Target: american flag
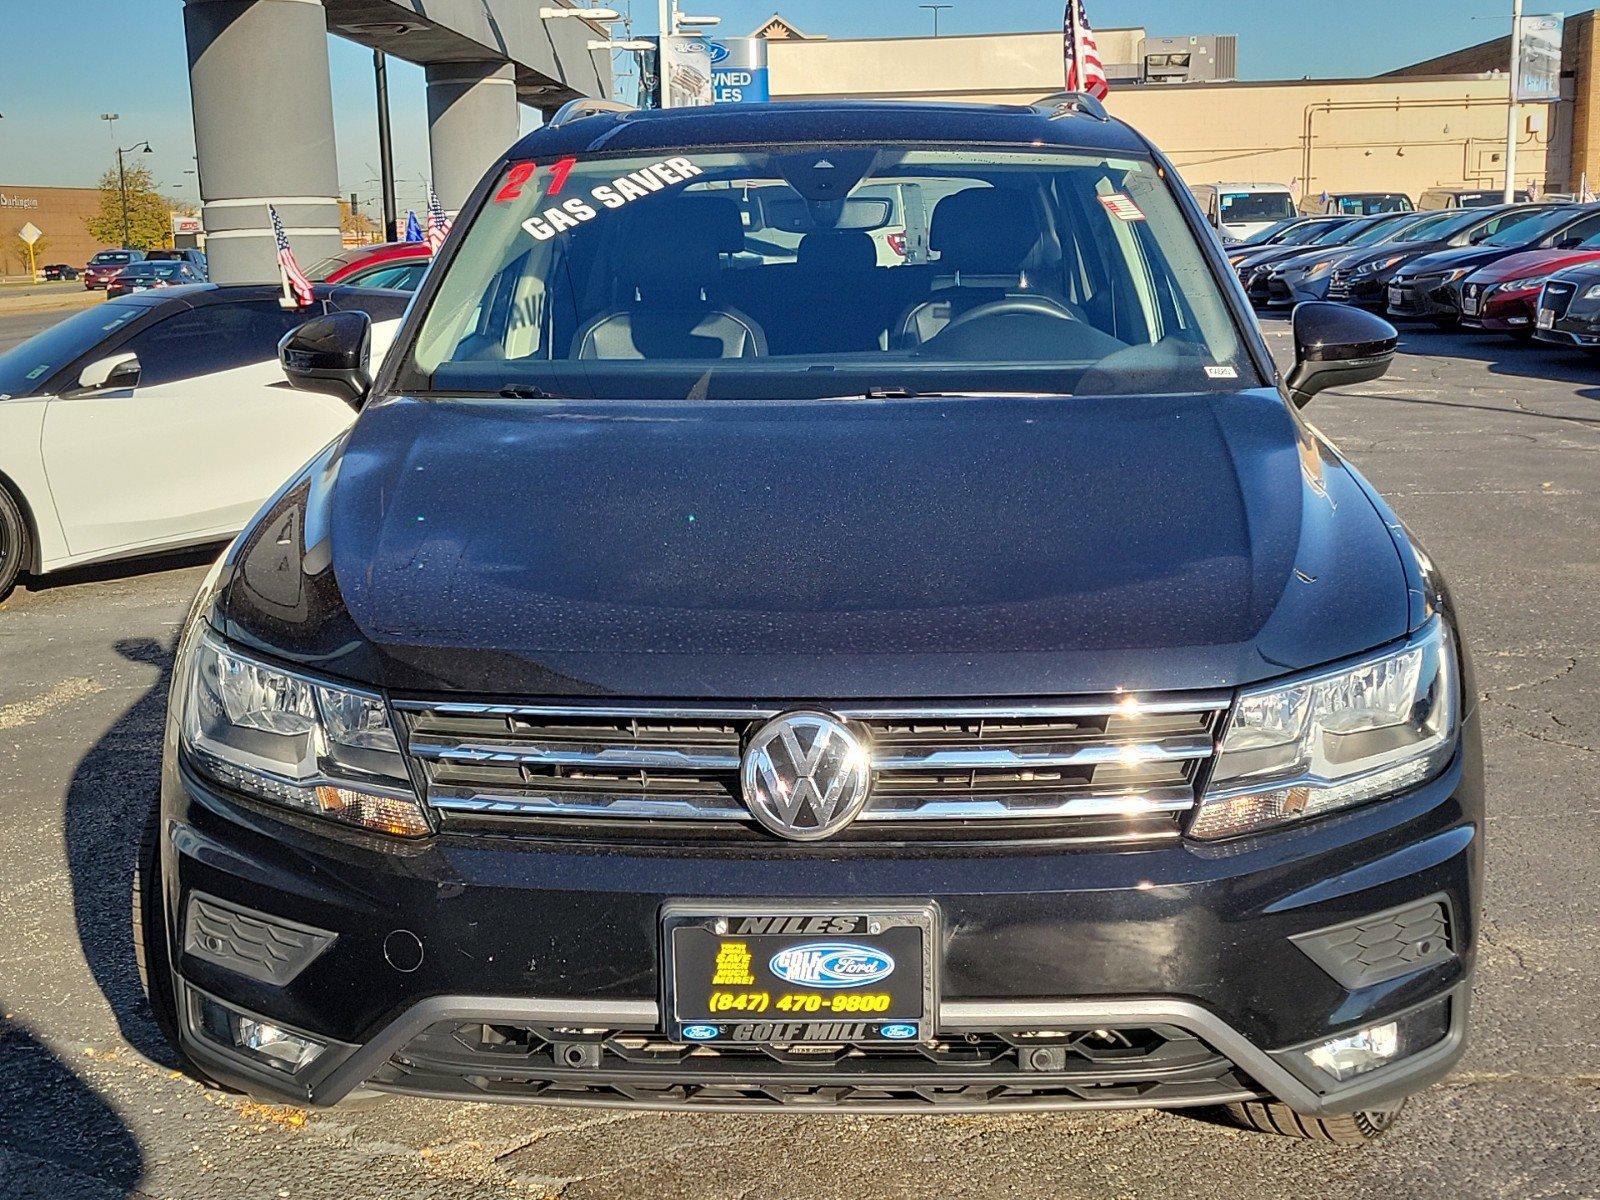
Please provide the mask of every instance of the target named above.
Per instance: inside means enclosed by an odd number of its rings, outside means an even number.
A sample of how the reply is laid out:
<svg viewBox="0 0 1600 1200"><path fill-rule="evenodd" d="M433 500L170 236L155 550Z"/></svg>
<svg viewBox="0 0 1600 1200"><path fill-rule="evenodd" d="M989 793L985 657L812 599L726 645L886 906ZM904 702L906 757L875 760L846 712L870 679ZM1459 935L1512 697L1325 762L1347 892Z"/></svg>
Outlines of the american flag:
<svg viewBox="0 0 1600 1200"><path fill-rule="evenodd" d="M432 254L437 255L451 229L452 223L446 215L435 193L430 186L427 197L427 210L426 241Z"/></svg>
<svg viewBox="0 0 1600 1200"><path fill-rule="evenodd" d="M1086 16L1082 0L1067 0L1064 22L1064 52L1066 67L1066 89L1071 92L1083 92L1103 100L1109 93L1109 83L1099 56L1094 34Z"/></svg>
<svg viewBox="0 0 1600 1200"><path fill-rule="evenodd" d="M297 263L282 222L274 206L268 204L269 212L277 249L277 257L284 293L284 303L286 307L308 307L314 302L313 286Z"/></svg>

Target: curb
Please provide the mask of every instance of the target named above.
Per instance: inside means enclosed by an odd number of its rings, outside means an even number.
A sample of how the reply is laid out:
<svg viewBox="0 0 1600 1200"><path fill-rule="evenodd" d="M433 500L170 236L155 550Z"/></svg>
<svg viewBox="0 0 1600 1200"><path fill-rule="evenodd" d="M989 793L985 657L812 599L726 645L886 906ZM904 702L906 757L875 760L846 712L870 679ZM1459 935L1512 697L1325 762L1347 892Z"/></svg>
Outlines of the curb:
<svg viewBox="0 0 1600 1200"><path fill-rule="evenodd" d="M50 294L7 297L0 294L0 314L8 315L88 307L93 304L104 300L104 292L84 290L78 293L63 295Z"/></svg>

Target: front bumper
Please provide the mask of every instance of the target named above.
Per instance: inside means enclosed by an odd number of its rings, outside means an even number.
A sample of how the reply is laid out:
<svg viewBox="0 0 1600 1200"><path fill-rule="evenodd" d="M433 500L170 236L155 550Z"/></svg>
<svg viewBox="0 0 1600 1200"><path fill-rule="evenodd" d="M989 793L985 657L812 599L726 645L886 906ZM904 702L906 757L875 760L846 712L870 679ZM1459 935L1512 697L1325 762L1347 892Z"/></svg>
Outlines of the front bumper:
<svg viewBox="0 0 1600 1200"><path fill-rule="evenodd" d="M1465 327L1498 332L1531 332L1535 324L1535 306L1539 294L1536 290L1505 297L1490 295L1480 301L1480 311L1473 315L1463 315L1461 323Z"/></svg>
<svg viewBox="0 0 1600 1200"><path fill-rule="evenodd" d="M1385 302L1388 315L1404 319L1460 319L1460 301L1453 288L1446 282L1420 283L1412 279L1399 278L1390 281L1385 290Z"/></svg>
<svg viewBox="0 0 1600 1200"><path fill-rule="evenodd" d="M1363 307L1382 308L1387 307L1389 280L1380 276L1361 276L1345 275L1335 272L1326 294L1328 300Z"/></svg>
<svg viewBox="0 0 1600 1200"><path fill-rule="evenodd" d="M169 761L163 775L163 892L184 1049L221 1081L295 1104L327 1105L369 1090L464 1098L648 1107L820 1107L867 1110L1186 1106L1272 1095L1305 1112L1341 1112L1387 1104L1445 1074L1461 1054L1476 935L1483 793L1475 716L1468 717L1458 759L1441 778L1400 797L1294 829L1213 845L1192 844L851 847L847 853L788 843L759 854L676 845L625 847L483 835L440 836L410 847L337 832L223 794ZM685 897L737 905L740 901L930 903L939 911L937 1043L829 1058L754 1050L740 1057L662 1043L659 926L662 905ZM1349 989L1290 939L1433 899L1449 914L1449 953L1407 973ZM289 979L222 966L214 955L192 952L191 901L197 896L301 930L319 949ZM1446 1036L1421 1052L1340 1085L1309 1066L1299 1048L1448 997ZM249 1061L200 1034L194 1012L203 996L327 1043L319 1058L292 1076ZM1041 1030L1069 1049L1063 1057L1026 1065ZM492 1046L461 1030L492 1030Z"/></svg>

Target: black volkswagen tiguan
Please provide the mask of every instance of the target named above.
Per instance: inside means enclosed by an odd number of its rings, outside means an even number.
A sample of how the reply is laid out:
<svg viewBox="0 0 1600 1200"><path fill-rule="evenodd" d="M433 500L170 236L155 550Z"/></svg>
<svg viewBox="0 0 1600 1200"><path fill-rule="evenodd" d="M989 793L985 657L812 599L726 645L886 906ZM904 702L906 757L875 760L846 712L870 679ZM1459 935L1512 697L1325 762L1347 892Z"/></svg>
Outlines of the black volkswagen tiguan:
<svg viewBox="0 0 1600 1200"><path fill-rule="evenodd" d="M1395 348L1394 330L1369 313L1313 302L1294 314L1295 365L1281 376L1190 194L1155 146L1088 99L1062 95L1029 107L791 103L642 113L580 103L511 149L472 196L375 376L363 313L328 313L286 336L280 356L295 385L339 393L362 410L353 427L272 498L206 579L177 648L160 799L143 844L136 921L151 1004L187 1065L224 1086L318 1106L381 1094L655 1108L897 1111L1208 1106L1259 1129L1342 1142L1368 1139L1461 1055L1477 929L1483 789L1475 694L1448 592L1430 560L1381 497L1299 413L1315 392L1381 376ZM927 253L902 253L913 225Z"/></svg>

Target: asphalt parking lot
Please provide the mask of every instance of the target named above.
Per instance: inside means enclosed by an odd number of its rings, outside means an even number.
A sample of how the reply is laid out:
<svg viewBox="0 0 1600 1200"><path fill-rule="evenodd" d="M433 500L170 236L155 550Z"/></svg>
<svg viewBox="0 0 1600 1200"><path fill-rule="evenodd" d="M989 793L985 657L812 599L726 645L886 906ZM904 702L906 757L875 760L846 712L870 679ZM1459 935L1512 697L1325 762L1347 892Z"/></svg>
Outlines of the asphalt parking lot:
<svg viewBox="0 0 1600 1200"><path fill-rule="evenodd" d="M689 1116L396 1101L370 1110L301 1113L207 1090L170 1070L139 994L128 929L128 881L139 822L155 786L167 668L174 637L208 555L77 572L19 592L0 612L0 1173L0 1197L541 1197L758 1198L1187 1197L1587 1197L1600 1189L1600 711L1600 361L1431 330L1411 333L1389 379L1315 400L1309 415L1377 482L1451 575L1477 661L1491 790L1487 903L1471 1051L1458 1075L1417 1099L1388 1138L1359 1152L1325 1150L1164 1114L901 1118ZM0 350L50 319L0 316ZM1284 322L1268 327L1280 356L1289 350Z"/></svg>

